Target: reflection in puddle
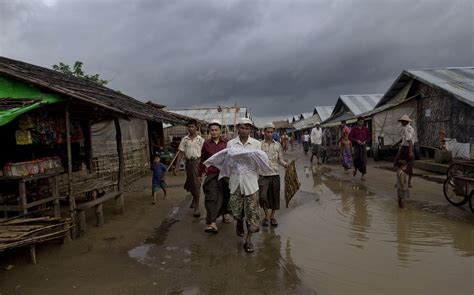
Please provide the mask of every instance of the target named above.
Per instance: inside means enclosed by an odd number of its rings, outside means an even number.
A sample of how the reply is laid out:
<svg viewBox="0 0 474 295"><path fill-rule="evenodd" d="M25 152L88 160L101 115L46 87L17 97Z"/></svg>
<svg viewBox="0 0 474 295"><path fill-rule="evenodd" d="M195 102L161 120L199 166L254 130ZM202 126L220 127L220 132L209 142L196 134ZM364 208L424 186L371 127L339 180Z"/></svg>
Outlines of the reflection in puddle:
<svg viewBox="0 0 474 295"><path fill-rule="evenodd" d="M407 210L401 210L396 206L395 195L375 195L363 183L349 175L343 175L340 180L333 177L330 168L323 166L302 166L301 189L292 200L288 209L282 209L279 213L279 225L277 229L263 228L255 237L256 252L249 255L243 251L241 240L235 236L235 223L228 225L219 225L219 235L206 235L190 221L176 222L178 218L167 218L144 244L130 251L130 256L145 264L164 271L159 273L173 277L179 272L179 280L168 284L167 294L232 294L236 293L263 294L294 294L331 293L335 294L442 293L473 293L468 282L472 282L474 258L474 227L468 223L447 219L412 206Z"/></svg>
<svg viewBox="0 0 474 295"><path fill-rule="evenodd" d="M307 191L301 196L296 196L291 211L282 218L279 229L282 237L291 237L293 248L293 260L300 270L303 284L321 293L364 293L377 290L383 293L395 293L399 292L422 293L431 290L442 293L451 293L453 284L463 285L460 293L470 293L466 281L472 280L474 260L474 230L471 224L448 219L418 209L413 206L408 210L397 209L394 196L378 196L369 191L365 185L349 175L344 175L340 180L331 176L330 168L317 166L303 167L306 177L302 179L302 190L311 190L313 197ZM316 197L320 197L320 202L304 202ZM444 269L435 273L434 269ZM404 282L402 287L398 282Z"/></svg>

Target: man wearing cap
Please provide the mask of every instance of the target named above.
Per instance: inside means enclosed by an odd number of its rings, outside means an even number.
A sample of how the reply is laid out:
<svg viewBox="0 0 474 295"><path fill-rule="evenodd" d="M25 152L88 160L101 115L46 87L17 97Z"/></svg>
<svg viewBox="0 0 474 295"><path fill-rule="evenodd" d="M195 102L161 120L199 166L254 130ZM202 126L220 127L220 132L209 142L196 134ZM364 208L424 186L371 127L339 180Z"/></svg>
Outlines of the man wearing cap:
<svg viewBox="0 0 474 295"><path fill-rule="evenodd" d="M205 196L206 220L206 225L205 232L214 233L218 232L216 221L219 216L223 214L223 219L224 223L230 223L230 216L227 211L227 206L230 195L228 185L228 178L218 179L220 170L214 166L207 167L202 163L204 162L213 155L227 147L227 140L221 137L221 122L218 120L212 120L208 126L209 128L210 138L204 142L201 152L201 161L198 174L200 178L205 174L205 179L202 186Z"/></svg>
<svg viewBox="0 0 474 295"><path fill-rule="evenodd" d="M186 170L186 181L184 185L185 189L192 194L193 200L191 205L194 209L193 214L195 218L200 216L199 206L200 190L200 182L198 176L198 169L200 162L201 152L204 140L201 136L197 134L197 120L190 120L187 125L189 134L182 139L178 148L178 153L174 173L178 172L179 168L179 164L184 155L186 160L185 164Z"/></svg>
<svg viewBox="0 0 474 295"><path fill-rule="evenodd" d="M280 165L286 168L288 164L284 160L281 144L273 140L274 125L270 123L264 126L264 140L262 143L262 150L267 154L272 171L271 172L260 175L258 183L259 183L259 198L260 206L264 209L265 217L262 221L261 225L268 228L269 222L272 227L276 227L278 224L275 216L276 210L280 210L280 184L279 165Z"/></svg>
<svg viewBox="0 0 474 295"><path fill-rule="evenodd" d="M310 160L311 164L313 162L313 158L316 154L317 164L321 164L320 159L321 146L322 142L323 132L322 128L320 128L320 123L318 122L313 129L312 128L310 139L311 137L312 150L312 154Z"/></svg>
<svg viewBox="0 0 474 295"><path fill-rule="evenodd" d="M245 233L244 228L244 218L245 218L247 229L247 234L245 238L244 248L247 253L254 252L254 247L251 241L252 233L259 232L259 215L258 192L259 189L258 182L259 173L254 171L243 173L239 173L239 171L231 171L229 179L230 198L228 206L237 222L236 233L238 236L243 237ZM250 137L250 133L253 125L251 120L247 118L240 118L237 125L239 136L227 142L227 148L246 149L250 149L261 150L261 143L257 140Z"/></svg>
<svg viewBox="0 0 474 295"><path fill-rule="evenodd" d="M368 128L364 126L364 118L360 116L357 120L357 126L352 128L349 133L348 137L351 141L354 148L354 158L353 156L354 171L353 175L356 176L358 170L362 173L361 179L363 181L365 181L366 168L367 160L367 152L366 147L371 141L371 136L370 132Z"/></svg>
<svg viewBox="0 0 474 295"><path fill-rule="evenodd" d="M414 129L410 124L411 120L408 115L404 114L399 120L402 126L401 135L401 140L395 144L401 143L396 157L394 162L395 164L400 160L406 161L407 165L408 182L408 186L411 187L411 181L413 172L414 150L415 133Z"/></svg>

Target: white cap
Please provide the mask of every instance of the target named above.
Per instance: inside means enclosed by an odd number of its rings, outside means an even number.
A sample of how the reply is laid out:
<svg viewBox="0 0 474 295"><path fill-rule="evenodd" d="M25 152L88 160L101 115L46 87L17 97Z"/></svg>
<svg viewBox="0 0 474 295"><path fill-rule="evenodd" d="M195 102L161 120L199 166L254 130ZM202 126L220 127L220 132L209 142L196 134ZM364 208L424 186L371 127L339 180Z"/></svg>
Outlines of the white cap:
<svg viewBox="0 0 474 295"><path fill-rule="evenodd" d="M239 118L238 123L238 125L248 124L252 126L253 126L253 125L252 121L248 118L244 117L243 118Z"/></svg>
<svg viewBox="0 0 474 295"><path fill-rule="evenodd" d="M222 125L221 121L217 119L213 119L213 121L212 119L208 125L210 126L211 125L217 125L222 126Z"/></svg>
<svg viewBox="0 0 474 295"><path fill-rule="evenodd" d="M263 129L266 130L267 128L271 128L274 129L275 127L273 123L268 123L266 124L265 124Z"/></svg>

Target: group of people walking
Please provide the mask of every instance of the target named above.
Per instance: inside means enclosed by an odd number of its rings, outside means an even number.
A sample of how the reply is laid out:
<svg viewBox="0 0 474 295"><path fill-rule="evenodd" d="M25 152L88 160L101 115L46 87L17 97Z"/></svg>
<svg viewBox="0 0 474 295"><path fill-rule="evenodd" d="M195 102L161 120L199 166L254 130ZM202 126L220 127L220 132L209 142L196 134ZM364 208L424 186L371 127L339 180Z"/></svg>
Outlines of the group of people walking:
<svg viewBox="0 0 474 295"><path fill-rule="evenodd" d="M204 202L206 210L206 226L204 231L210 233L218 233L217 219L221 217L224 224L231 223L233 218L236 222L236 235L245 239L243 245L246 252L253 252L252 234L257 233L261 227L277 227L278 223L275 214L280 208L280 166L287 168L288 164L283 158L283 147L274 137L275 126L270 123L264 126L264 137L263 142L250 137L253 125L249 118L240 118L237 126L239 137L229 140L221 136L222 123L218 120L211 121L208 126L210 138L206 140L197 133L197 121L191 120L187 125L189 134L182 139L178 148L177 163L185 158L186 180L184 187L192 196L191 208L193 208L193 216L200 217L199 207L201 186L204 193ZM367 171L367 146L371 141L370 131L364 124L364 118L358 117L356 126L350 129L343 120L341 127L340 149L341 161L346 173L353 168L355 177L359 171L363 182ZM404 208L404 200L409 197L408 189L411 185L412 170L414 157L413 146L415 135L409 116L405 115L399 120L402 125L401 145L395 160L395 165L398 169L397 174L398 205ZM311 162L315 156L317 163L321 164L321 148L323 131L319 123L312 129L311 134L303 134L303 147L306 155L311 144L312 149ZM152 204L156 202L157 192L162 189L166 197L166 185L163 178L167 167L160 163L159 154L153 160ZM240 156L234 160L235 166L228 163L218 166L217 155L225 158L235 156ZM260 221L260 208L262 208L264 217ZM230 149L238 152L224 154ZM175 174L179 169L179 163L175 167ZM242 166L242 162L249 162ZM220 169L226 169L225 173Z"/></svg>
<svg viewBox="0 0 474 295"><path fill-rule="evenodd" d="M195 218L200 216L199 206L201 185L204 193L204 203L206 210L206 223L205 232L218 233L217 219L222 216L222 223L227 224L232 222L232 216L236 223L236 235L244 238L244 250L249 253L254 251L254 246L252 242L252 235L260 230L260 226L267 227L277 227L278 223L275 214L280 208L280 185L279 166L287 167L289 165L284 161L282 145L273 139L274 127L272 123L264 126L264 141L258 141L250 136L253 126L252 121L246 117L238 120L238 137L228 140L221 136L222 123L218 120L211 121L208 126L210 138L206 140L197 133L197 124L196 120L190 120L187 125L189 134L183 138L178 148L177 163L185 158L186 180L184 187L193 197L191 205ZM257 163L257 165L247 165L245 169L231 169L225 173L215 166L207 162L216 163L213 156L227 149L245 151L237 161L245 161ZM163 186L161 181L155 181L155 171L160 172L163 168L158 169L159 165L153 165L154 176L153 189L153 202L155 201L156 191ZM260 221L260 207L264 212L264 218ZM220 153L224 158L232 155ZM175 172L179 171L179 165L175 166ZM258 165L265 166L260 170Z"/></svg>

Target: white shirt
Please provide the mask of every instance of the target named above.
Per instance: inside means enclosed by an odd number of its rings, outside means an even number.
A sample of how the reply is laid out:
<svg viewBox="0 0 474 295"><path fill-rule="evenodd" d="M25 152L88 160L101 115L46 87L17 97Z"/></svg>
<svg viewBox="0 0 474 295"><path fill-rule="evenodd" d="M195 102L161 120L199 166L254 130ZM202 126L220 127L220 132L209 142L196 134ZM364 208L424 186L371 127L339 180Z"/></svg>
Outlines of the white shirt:
<svg viewBox="0 0 474 295"><path fill-rule="evenodd" d="M309 142L310 140L310 135L308 134L304 134L303 137L303 141L305 142Z"/></svg>
<svg viewBox="0 0 474 295"><path fill-rule="evenodd" d="M413 145L415 141L415 137L414 128L409 124L405 125L407 126L402 126L402 131L401 138L402 136L402 141L401 145L404 146L409 146L409 142L410 140Z"/></svg>
<svg viewBox="0 0 474 295"><path fill-rule="evenodd" d="M198 135L193 139L191 139L188 134L187 136L186 136L182 139L178 148L178 150L184 153L186 159L195 159L200 158L201 154L202 147L204 143L205 140L199 135Z"/></svg>
<svg viewBox="0 0 474 295"><path fill-rule="evenodd" d="M258 182L259 172L257 171L252 171L245 173L240 173L237 171L230 171L229 180L229 188L231 193L236 192L240 187L241 194L246 195L251 195L259 190ZM246 143L242 144L238 136L227 143L227 148L248 149L252 149L261 150L261 143L257 140L249 137Z"/></svg>
<svg viewBox="0 0 474 295"><path fill-rule="evenodd" d="M318 145L322 144L322 138L323 132L322 128L317 129L319 128L314 127L311 132L311 143L314 144L318 144Z"/></svg>

